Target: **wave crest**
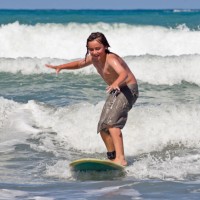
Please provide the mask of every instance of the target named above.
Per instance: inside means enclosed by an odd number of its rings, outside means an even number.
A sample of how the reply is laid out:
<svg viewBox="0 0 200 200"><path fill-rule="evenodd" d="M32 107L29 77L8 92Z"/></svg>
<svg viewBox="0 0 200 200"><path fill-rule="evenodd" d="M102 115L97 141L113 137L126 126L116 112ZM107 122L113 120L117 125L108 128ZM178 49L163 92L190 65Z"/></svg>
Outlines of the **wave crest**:
<svg viewBox="0 0 200 200"><path fill-rule="evenodd" d="M77 23L61 24L47 24L25 25L19 24L19 22L9 24L0 26L0 44L1 42L0 51L0 57L12 58L23 57L34 57L43 58L43 57L72 59L84 56L86 51L86 39L91 32L99 31L104 33L108 39L113 51L123 56L135 55L136 56L147 54L165 56L171 55L194 54L200 52L200 34L199 30L191 30L184 25L179 25L176 29L157 26L139 26L120 23L106 24L108 23L82 24Z"/></svg>
<svg viewBox="0 0 200 200"><path fill-rule="evenodd" d="M127 63L137 78L139 80L147 83L156 85L160 85L164 84L169 85L179 84L183 81L196 84L200 86L200 70L199 72L200 55L196 54L196 55L167 56L166 57L149 55L137 56L132 56L124 57L124 59ZM53 65L57 65L65 63L70 62L70 60L59 59L43 58L19 58L15 59L11 58L0 58L0 72L14 73L15 74L20 72L25 75L40 74L44 74L55 73L55 71L44 66L48 63ZM92 66L91 66L77 70L64 70L60 73L70 73L87 75L90 74L97 74L96 69Z"/></svg>

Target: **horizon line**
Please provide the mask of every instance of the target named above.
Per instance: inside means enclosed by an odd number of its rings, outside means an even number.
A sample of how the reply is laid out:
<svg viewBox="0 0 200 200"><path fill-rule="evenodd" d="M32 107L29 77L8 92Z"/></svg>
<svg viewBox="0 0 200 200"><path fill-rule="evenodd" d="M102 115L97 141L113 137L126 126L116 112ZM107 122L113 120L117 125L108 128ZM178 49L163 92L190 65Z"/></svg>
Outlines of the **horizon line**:
<svg viewBox="0 0 200 200"><path fill-rule="evenodd" d="M122 9L115 9L105 8L107 9L99 8L89 8L79 9L63 8L0 8L0 10L70 10L74 11L83 10L97 10L114 11L122 11L127 10L127 11L131 10L129 11L138 10L181 10L185 11L194 10L200 10L200 8L186 8L188 9L184 8L137 8L131 9L127 8L126 10L126 8Z"/></svg>

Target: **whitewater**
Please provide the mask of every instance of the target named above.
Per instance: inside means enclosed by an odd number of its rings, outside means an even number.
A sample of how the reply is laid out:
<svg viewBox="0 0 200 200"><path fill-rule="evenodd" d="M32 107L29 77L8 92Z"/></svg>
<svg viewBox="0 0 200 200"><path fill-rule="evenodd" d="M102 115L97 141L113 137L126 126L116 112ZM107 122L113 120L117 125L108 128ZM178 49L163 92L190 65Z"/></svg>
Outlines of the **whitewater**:
<svg viewBox="0 0 200 200"><path fill-rule="evenodd" d="M0 40L1 45L0 50L0 56L3 57L15 58L20 57L36 57L40 58L44 57L57 58L64 58L71 59L78 58L85 55L86 49L86 39L91 32L99 31L104 33L111 45L113 51L120 54L122 56L129 56L131 55L138 56L147 54L161 56L178 56L188 54L198 54L200 50L200 30L192 30L183 24L179 25L175 28L170 28L148 25L150 26L133 25L118 23L111 24L100 22L93 24L82 24L78 23L60 24L44 24L28 25L20 24L16 22L4 25L1 25L0 32L1 37ZM119 36L123 35L123 37Z"/></svg>
<svg viewBox="0 0 200 200"><path fill-rule="evenodd" d="M199 91L200 85L200 34L198 21L200 14L199 10L121 11L46 11L38 10L32 11L0 10L0 29L0 164L0 199L97 199L101 198L110 199L199 199L200 175L200 134L200 95ZM45 64L57 65L84 58L86 51L86 40L90 33L98 31L103 32L109 41L111 51L121 55L137 78L139 87L139 98L131 111L126 125L123 131L125 151L127 157L128 165L125 170L125 175L121 176L117 173L75 173L68 167L71 160L87 157L106 159L106 150L99 134L96 133L97 125L103 104L107 95L105 91L106 85L101 79L93 66L76 70L64 70L57 76L53 70L46 68Z"/></svg>

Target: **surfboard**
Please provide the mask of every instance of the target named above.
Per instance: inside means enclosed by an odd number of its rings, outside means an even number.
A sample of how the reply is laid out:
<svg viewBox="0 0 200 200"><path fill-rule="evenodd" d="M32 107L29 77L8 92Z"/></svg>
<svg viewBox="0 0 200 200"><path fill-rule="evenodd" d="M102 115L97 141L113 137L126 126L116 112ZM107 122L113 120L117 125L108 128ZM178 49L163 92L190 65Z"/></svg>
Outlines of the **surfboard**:
<svg viewBox="0 0 200 200"><path fill-rule="evenodd" d="M124 170L125 167L121 165L120 165L108 160L104 160L92 158L82 158L84 159L79 159L74 161L69 164L72 170L75 171L100 171L117 170Z"/></svg>

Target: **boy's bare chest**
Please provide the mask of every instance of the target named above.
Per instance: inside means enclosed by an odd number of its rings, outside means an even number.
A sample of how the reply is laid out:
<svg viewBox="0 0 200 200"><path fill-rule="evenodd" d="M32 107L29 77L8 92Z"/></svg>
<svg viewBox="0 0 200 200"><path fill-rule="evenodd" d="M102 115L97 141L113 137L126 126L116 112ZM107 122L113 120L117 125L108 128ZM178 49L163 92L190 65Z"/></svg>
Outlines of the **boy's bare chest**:
<svg viewBox="0 0 200 200"><path fill-rule="evenodd" d="M96 68L99 74L101 74L103 76L109 76L110 75L112 70L111 69L108 65L103 66L101 65L95 65Z"/></svg>
<svg viewBox="0 0 200 200"><path fill-rule="evenodd" d="M107 66L95 66L98 72L107 83L111 83L115 80L118 75L117 74L110 66L106 65Z"/></svg>

